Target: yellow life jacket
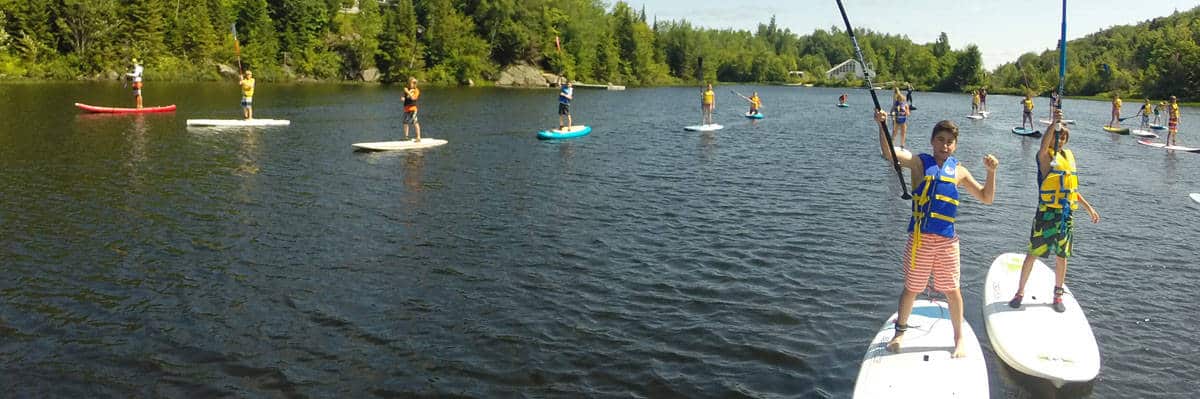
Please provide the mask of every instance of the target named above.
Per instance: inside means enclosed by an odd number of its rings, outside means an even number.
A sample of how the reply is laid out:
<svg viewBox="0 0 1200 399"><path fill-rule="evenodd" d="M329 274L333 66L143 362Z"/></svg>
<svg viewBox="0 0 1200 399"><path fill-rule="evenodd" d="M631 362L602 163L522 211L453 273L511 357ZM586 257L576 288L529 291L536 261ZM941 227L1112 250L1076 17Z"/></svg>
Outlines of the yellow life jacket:
<svg viewBox="0 0 1200 399"><path fill-rule="evenodd" d="M706 105L713 104L715 95L713 91L711 90L706 90L703 94L703 96L702 103Z"/></svg>
<svg viewBox="0 0 1200 399"><path fill-rule="evenodd" d="M752 96L751 98L750 96L750 101L755 109L759 108L761 105L761 99L757 96Z"/></svg>
<svg viewBox="0 0 1200 399"><path fill-rule="evenodd" d="M1050 208L1063 208L1063 202L1067 202L1072 210L1077 208L1078 194L1078 179L1076 173L1075 160L1071 151L1067 149L1062 149L1055 155L1054 164L1048 174L1044 176L1040 184L1039 197L1040 203Z"/></svg>
<svg viewBox="0 0 1200 399"><path fill-rule="evenodd" d="M1169 105L1170 114L1169 114L1171 119L1179 119L1180 115L1179 107L1177 103L1174 103Z"/></svg>
<svg viewBox="0 0 1200 399"><path fill-rule="evenodd" d="M253 97L255 85L255 82L253 78L244 79L240 82L241 88L243 92L243 96L249 98Z"/></svg>
<svg viewBox="0 0 1200 399"><path fill-rule="evenodd" d="M1033 99L1025 99L1023 101L1025 109L1028 112L1033 110L1034 108L1034 104L1032 100Z"/></svg>

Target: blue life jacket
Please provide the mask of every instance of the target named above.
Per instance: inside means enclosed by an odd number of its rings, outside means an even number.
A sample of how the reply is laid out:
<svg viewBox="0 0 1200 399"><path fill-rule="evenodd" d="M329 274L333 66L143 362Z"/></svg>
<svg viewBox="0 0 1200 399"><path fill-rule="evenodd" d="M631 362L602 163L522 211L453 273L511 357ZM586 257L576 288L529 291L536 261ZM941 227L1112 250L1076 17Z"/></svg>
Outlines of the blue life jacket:
<svg viewBox="0 0 1200 399"><path fill-rule="evenodd" d="M908 227L908 232L913 232L916 225L920 233L931 233L950 238L956 237L954 228L959 200L956 172L958 163L957 159L950 156L940 168L932 155L922 153L918 155L922 161L924 172L924 180L914 188L913 193L912 217Z"/></svg>

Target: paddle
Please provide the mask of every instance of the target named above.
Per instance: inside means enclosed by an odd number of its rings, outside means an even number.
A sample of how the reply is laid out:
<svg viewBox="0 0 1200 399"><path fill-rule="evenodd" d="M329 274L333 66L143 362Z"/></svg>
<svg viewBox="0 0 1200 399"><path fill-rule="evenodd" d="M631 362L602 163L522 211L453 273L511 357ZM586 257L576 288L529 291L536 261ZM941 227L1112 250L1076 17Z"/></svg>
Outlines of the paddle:
<svg viewBox="0 0 1200 399"><path fill-rule="evenodd" d="M897 159L891 135L888 131L886 122L880 122L880 127L883 131L891 156L892 164L902 187L902 198L908 200L912 198L908 191L906 183L904 180L900 165ZM854 47L855 53L862 67L866 68L865 59L843 5L842 0L837 0L838 7L847 29L847 31ZM870 93L875 106L875 112L882 111L878 98L873 88L870 73L864 70L864 75L866 82L866 87Z"/></svg>
<svg viewBox="0 0 1200 399"><path fill-rule="evenodd" d="M1057 90L1058 100L1056 106L1060 111L1062 108L1062 100L1064 91L1066 64L1067 37L1066 28L1066 0L1062 1L1062 17L1060 43L1059 66L1059 81ZM1060 118L1058 127L1054 129L1053 142L1054 153L1057 154L1059 150L1059 142L1062 123ZM1051 167L1057 167L1057 155L1051 158Z"/></svg>
<svg viewBox="0 0 1200 399"><path fill-rule="evenodd" d="M239 68L239 75L244 77L244 71L242 63L240 57L240 45L237 38L236 33L236 23L231 24L231 31L233 38L235 50L235 55L236 55Z"/></svg>
<svg viewBox="0 0 1200 399"><path fill-rule="evenodd" d="M1132 116L1117 118L1119 119L1117 120L1122 122L1128 119L1140 116L1141 115L1140 113Z"/></svg>

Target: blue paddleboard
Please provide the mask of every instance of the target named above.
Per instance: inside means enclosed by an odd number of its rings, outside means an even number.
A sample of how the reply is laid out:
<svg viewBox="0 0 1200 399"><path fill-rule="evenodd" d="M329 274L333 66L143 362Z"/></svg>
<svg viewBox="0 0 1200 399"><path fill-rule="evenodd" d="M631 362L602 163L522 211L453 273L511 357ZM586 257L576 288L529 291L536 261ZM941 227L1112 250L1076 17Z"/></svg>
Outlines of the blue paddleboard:
<svg viewBox="0 0 1200 399"><path fill-rule="evenodd" d="M1019 135L1033 137L1041 137L1041 131L1022 127L1015 127L1012 129L1012 133Z"/></svg>
<svg viewBox="0 0 1200 399"><path fill-rule="evenodd" d="M844 108L849 107L849 105L845 103L840 103L835 105L838 107Z"/></svg>
<svg viewBox="0 0 1200 399"><path fill-rule="evenodd" d="M758 113L752 114L748 112L743 115L747 118L754 119L763 119L764 115L760 113Z"/></svg>
<svg viewBox="0 0 1200 399"><path fill-rule="evenodd" d="M590 126L582 125L574 125L561 130L557 129L552 130L540 131L537 134L537 138L543 140L575 138L587 135L593 130Z"/></svg>

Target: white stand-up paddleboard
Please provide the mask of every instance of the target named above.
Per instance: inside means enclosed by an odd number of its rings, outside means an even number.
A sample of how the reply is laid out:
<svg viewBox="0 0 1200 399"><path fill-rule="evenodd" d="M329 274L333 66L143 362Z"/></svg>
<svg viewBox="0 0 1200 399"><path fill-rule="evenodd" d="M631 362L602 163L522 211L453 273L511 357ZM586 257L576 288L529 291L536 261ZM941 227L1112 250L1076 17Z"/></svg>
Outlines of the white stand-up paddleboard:
<svg viewBox="0 0 1200 399"><path fill-rule="evenodd" d="M434 147L447 144L446 140L425 137L419 142L411 140L380 142L356 143L352 144L356 149L374 151L385 151L408 150Z"/></svg>
<svg viewBox="0 0 1200 399"><path fill-rule="evenodd" d="M966 356L956 359L951 357L954 348L953 329L950 319L948 305L940 301L916 300L908 320L909 328L905 333L900 351L894 354L885 348L894 335L893 324L898 316L894 313L877 333L869 347L861 365L855 386L853 397L857 399L864 398L989 398L989 389L986 362L975 335L969 324L964 320L962 324Z"/></svg>
<svg viewBox="0 0 1200 399"><path fill-rule="evenodd" d="M984 116L979 114L974 114L966 116L966 118L976 120L980 120L984 118Z"/></svg>
<svg viewBox="0 0 1200 399"><path fill-rule="evenodd" d="M683 129L690 131L713 131L723 129L723 126L718 124L708 124L704 125L700 125L688 126Z"/></svg>
<svg viewBox="0 0 1200 399"><path fill-rule="evenodd" d="M1153 142L1148 140L1143 139L1138 141L1138 143L1144 145L1152 147L1161 148L1168 150L1173 150L1187 152L1200 152L1200 148L1187 147L1183 146L1168 146L1164 143Z"/></svg>
<svg viewBox="0 0 1200 399"><path fill-rule="evenodd" d="M1066 383L1091 381L1097 377L1100 367L1100 355L1097 343L1084 313L1068 287L1064 286L1063 304L1067 307L1065 313L1058 313L1052 307L1055 273L1039 259L1034 264L1025 289L1024 299L1020 308L1014 309L1007 305L1017 291L1024 254L1006 253L996 258L988 272L984 289L984 317L989 339L996 354L1011 367L1027 375L1045 379L1060 388Z"/></svg>
<svg viewBox="0 0 1200 399"><path fill-rule="evenodd" d="M1053 122L1047 119L1040 119L1039 122L1043 124L1049 125ZM1066 119L1062 122L1069 124L1075 124L1076 122L1075 120L1067 119Z"/></svg>
<svg viewBox="0 0 1200 399"><path fill-rule="evenodd" d="M1189 196L1192 200L1198 203L1200 203L1200 193L1191 193Z"/></svg>
<svg viewBox="0 0 1200 399"><path fill-rule="evenodd" d="M1156 134L1147 130L1139 129L1131 129L1131 134L1138 137L1151 138L1157 138L1160 137Z"/></svg>
<svg viewBox="0 0 1200 399"><path fill-rule="evenodd" d="M287 126L291 122L287 120L263 119L187 119L187 126L200 127L232 127L255 126Z"/></svg>

